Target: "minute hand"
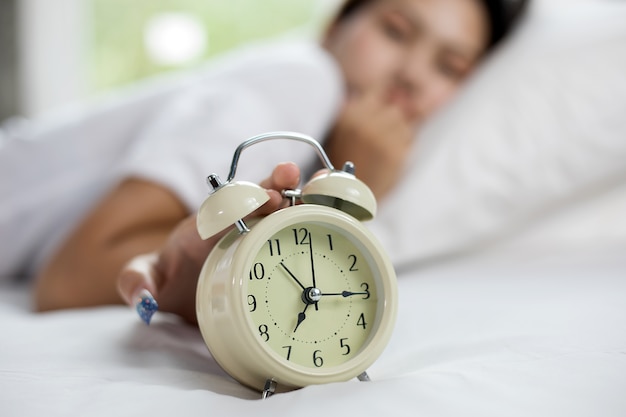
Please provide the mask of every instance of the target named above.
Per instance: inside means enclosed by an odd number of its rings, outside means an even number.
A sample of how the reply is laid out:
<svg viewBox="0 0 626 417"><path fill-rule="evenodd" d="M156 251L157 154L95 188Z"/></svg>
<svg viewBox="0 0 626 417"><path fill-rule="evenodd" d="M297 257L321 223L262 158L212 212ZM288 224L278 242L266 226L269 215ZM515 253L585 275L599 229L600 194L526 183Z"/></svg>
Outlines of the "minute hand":
<svg viewBox="0 0 626 417"><path fill-rule="evenodd" d="M312 236L309 234L310 261L311 267L312 282L313 288L317 288L316 281L315 273L314 260L314 256L312 244L313 242ZM314 306L316 310L316 312L319 308L317 302L316 302Z"/></svg>

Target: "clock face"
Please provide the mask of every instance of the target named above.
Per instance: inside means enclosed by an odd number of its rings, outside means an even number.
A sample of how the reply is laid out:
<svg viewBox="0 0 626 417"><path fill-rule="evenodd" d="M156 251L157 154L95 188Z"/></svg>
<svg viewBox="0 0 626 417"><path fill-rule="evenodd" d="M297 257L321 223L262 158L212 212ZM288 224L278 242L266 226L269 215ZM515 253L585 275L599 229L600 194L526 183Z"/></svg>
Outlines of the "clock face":
<svg viewBox="0 0 626 417"><path fill-rule="evenodd" d="M366 344L378 320L379 306L378 288L370 253L358 240L338 227L319 221L307 221L289 225L271 236L261 247L254 258L244 287L246 293L248 322L259 341L276 355L292 364L321 371L344 363L355 357Z"/></svg>

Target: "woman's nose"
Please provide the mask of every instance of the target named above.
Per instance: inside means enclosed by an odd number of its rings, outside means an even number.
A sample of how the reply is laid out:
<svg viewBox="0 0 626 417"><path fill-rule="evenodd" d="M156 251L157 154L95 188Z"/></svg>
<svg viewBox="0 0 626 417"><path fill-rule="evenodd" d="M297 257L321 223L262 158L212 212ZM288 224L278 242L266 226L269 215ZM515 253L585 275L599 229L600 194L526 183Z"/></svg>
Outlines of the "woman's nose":
<svg viewBox="0 0 626 417"><path fill-rule="evenodd" d="M399 67L397 73L397 82L407 90L414 94L419 93L428 82L429 76L429 61L428 54L425 47L415 48L403 56L399 63Z"/></svg>
<svg viewBox="0 0 626 417"><path fill-rule="evenodd" d="M429 82L433 82L428 63L428 54L423 50L417 50L406 54L399 60L393 80L393 84L391 96L391 101L399 105L410 120L417 120L420 116L422 104L425 98Z"/></svg>

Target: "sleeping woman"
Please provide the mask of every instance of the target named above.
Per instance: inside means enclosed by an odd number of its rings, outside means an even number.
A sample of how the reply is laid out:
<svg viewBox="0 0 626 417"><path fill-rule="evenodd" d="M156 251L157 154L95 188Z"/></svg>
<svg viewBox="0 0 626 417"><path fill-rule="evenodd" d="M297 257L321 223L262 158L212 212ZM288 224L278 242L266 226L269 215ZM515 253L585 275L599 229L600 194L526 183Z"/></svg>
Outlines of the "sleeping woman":
<svg viewBox="0 0 626 417"><path fill-rule="evenodd" d="M195 287L200 267L216 240L201 241L195 230L194 213L208 192L203 178L211 171L225 167L237 145L247 138L268 131L296 131L320 139L334 166L342 166L346 160L354 161L358 177L370 187L381 205L401 174L418 129L450 99L490 51L510 32L526 8L525 0L347 0L318 42L283 42L251 48L228 58L190 85L183 86L159 110L137 122L129 136L108 138L107 143L92 145L103 151L91 158L107 159L101 172L85 177L79 192L70 195L65 204L87 198L93 201L66 226L66 231L53 243L35 240L16 257L36 265L35 305L39 311L127 302L134 305L137 295L149 293L158 301L160 311L176 313L191 322L195 322ZM255 215L265 215L283 205L279 190L298 186L301 168L312 173L315 156L288 145L272 152L272 161L260 160L246 174L258 180L272 174L261 183L272 197ZM2 233L0 247L12 245L12 233ZM40 186L55 179L56 172L47 172ZM50 226L60 221L62 209L58 219L48 218ZM0 221L11 224L10 214ZM294 162L276 165L277 159ZM12 265L23 270L26 264ZM70 145L67 152L76 152Z"/></svg>

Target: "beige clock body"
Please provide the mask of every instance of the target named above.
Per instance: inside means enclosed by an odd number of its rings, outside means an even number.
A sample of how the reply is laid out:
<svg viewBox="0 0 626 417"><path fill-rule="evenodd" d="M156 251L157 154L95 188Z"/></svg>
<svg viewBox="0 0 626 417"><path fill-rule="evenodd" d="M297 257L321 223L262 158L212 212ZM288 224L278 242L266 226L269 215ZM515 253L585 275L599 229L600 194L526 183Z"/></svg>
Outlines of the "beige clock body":
<svg viewBox="0 0 626 417"><path fill-rule="evenodd" d="M314 204L301 204L282 209L250 225L250 231L240 234L236 229L227 234L210 253L199 276L196 301L198 322L204 339L214 358L224 370L241 383L261 392L268 380L276 381L279 392L309 385L349 380L361 374L378 358L389 341L397 314L397 289L395 272L385 252L373 234L352 216L333 208Z"/></svg>

